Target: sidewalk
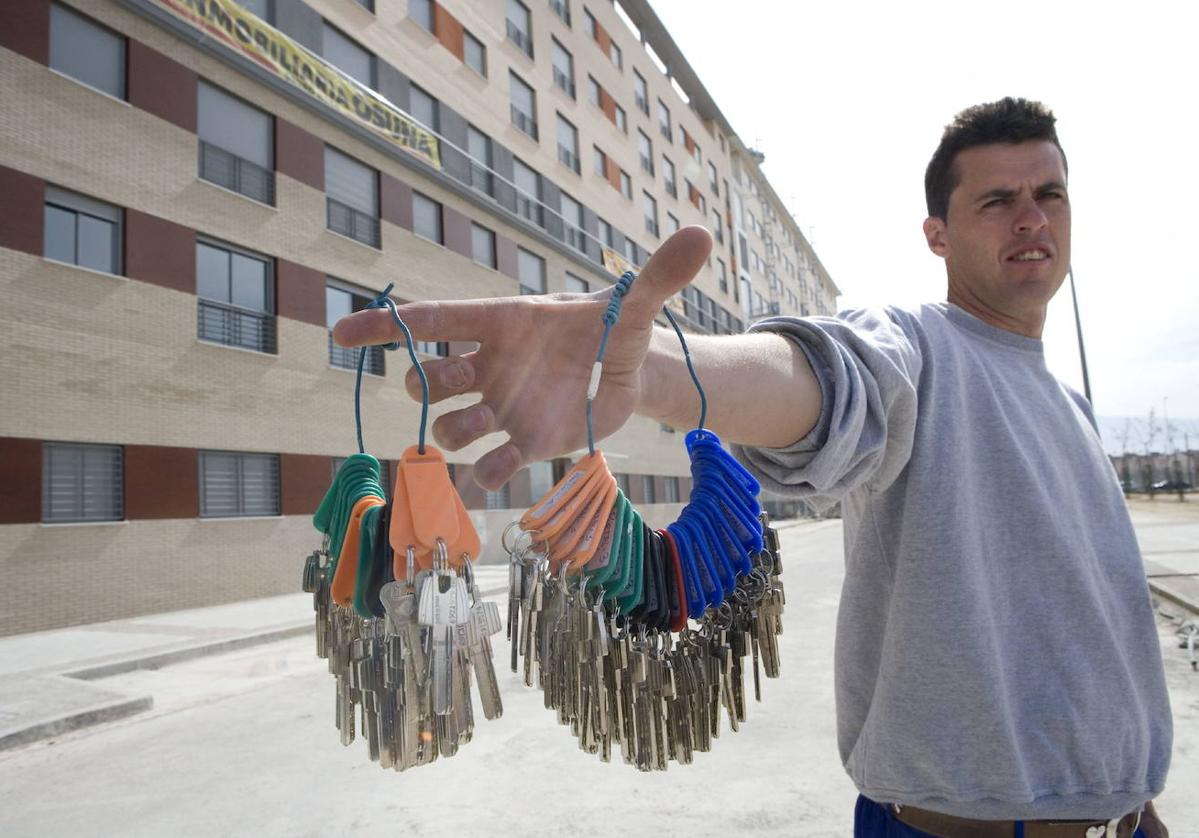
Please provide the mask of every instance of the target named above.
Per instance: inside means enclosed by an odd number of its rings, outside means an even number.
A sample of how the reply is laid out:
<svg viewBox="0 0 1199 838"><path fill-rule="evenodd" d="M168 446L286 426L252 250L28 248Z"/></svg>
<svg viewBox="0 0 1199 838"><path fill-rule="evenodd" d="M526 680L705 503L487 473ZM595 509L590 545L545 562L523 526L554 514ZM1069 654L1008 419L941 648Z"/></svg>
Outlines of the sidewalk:
<svg viewBox="0 0 1199 838"><path fill-rule="evenodd" d="M125 695L101 688L88 682L137 669L153 669L194 658L312 632L314 621L311 594L297 593L229 604L0 638L0 751L144 711L154 706L151 695ZM491 565L475 569L483 595L507 591L507 567Z"/></svg>

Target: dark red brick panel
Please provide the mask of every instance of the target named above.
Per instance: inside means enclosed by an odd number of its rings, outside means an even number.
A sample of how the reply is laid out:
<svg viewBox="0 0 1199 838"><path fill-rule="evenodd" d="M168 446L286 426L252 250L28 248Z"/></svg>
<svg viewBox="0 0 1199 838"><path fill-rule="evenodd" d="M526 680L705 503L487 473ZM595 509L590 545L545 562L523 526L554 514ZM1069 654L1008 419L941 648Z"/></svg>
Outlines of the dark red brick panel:
<svg viewBox="0 0 1199 838"><path fill-rule="evenodd" d="M196 518L199 514L199 494L198 455L196 449L158 446L125 445L125 518L131 520Z"/></svg>
<svg viewBox="0 0 1199 838"><path fill-rule="evenodd" d="M439 41L461 61L464 60L464 28L460 21L437 3L433 8L434 20L434 31Z"/></svg>
<svg viewBox="0 0 1199 838"><path fill-rule="evenodd" d="M50 4L48 0L9 0L0 4L0 46L12 50L44 65L49 63L49 30Z"/></svg>
<svg viewBox="0 0 1199 838"><path fill-rule="evenodd" d="M332 457L319 455L281 454L280 459L281 511L283 515L310 515L315 512L330 485L332 477Z"/></svg>
<svg viewBox="0 0 1199 838"><path fill-rule="evenodd" d="M0 437L0 524L20 524L41 522L42 471L42 441L37 439Z"/></svg>
<svg viewBox="0 0 1199 838"><path fill-rule="evenodd" d="M125 245L126 275L132 278L191 294L196 294L196 238L193 230L133 209L127 209L125 213Z"/></svg>
<svg viewBox="0 0 1199 838"><path fill-rule="evenodd" d="M275 117L275 158L277 171L318 190L324 191L324 143L316 136L283 119Z"/></svg>
<svg viewBox="0 0 1199 838"><path fill-rule="evenodd" d="M515 242L498 234L496 234L496 247L497 269L502 273L514 279L519 279L517 246Z"/></svg>
<svg viewBox="0 0 1199 838"><path fill-rule="evenodd" d="M4 196L5 211L0 212L0 246L37 255L43 254L45 182L41 179L17 170L0 166L0 195Z"/></svg>
<svg viewBox="0 0 1199 838"><path fill-rule="evenodd" d="M128 99L130 103L195 134L197 128L198 77L196 73L136 40L128 39Z"/></svg>
<svg viewBox="0 0 1199 838"><path fill-rule="evenodd" d="M382 219L408 230L413 230L413 195L411 186L383 172L380 176L380 211Z"/></svg>
<svg viewBox="0 0 1199 838"><path fill-rule="evenodd" d="M472 258L471 222L468 217L447 206L443 206L443 234L444 244L447 248L468 258Z"/></svg>
<svg viewBox="0 0 1199 838"><path fill-rule="evenodd" d="M326 301L325 296L326 276L321 272L287 260L277 259L277 313L281 316L320 326L326 326Z"/></svg>

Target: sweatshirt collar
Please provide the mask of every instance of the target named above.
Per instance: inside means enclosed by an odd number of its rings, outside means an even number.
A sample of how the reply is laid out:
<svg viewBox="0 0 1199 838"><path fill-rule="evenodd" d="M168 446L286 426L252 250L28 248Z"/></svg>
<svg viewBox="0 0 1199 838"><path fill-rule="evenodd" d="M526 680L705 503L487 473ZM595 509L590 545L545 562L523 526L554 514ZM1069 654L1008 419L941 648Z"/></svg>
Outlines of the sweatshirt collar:
<svg viewBox="0 0 1199 838"><path fill-rule="evenodd" d="M950 321L961 328L979 336L1024 352L1040 356L1044 356L1044 345L1042 340L1015 333L989 324L952 303L946 302L936 304Z"/></svg>

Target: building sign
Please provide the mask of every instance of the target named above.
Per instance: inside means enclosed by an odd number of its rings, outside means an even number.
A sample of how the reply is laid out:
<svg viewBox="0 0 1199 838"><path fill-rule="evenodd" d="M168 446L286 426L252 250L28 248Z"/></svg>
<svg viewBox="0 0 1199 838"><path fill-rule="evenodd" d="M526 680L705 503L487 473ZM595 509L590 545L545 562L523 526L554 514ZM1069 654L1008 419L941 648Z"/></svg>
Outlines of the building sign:
<svg viewBox="0 0 1199 838"><path fill-rule="evenodd" d="M249 58L279 78L303 90L309 95L398 146L422 158L436 168L440 168L439 146L437 137L388 101L231 0L154 0L155 4L208 35L218 40L230 49Z"/></svg>
<svg viewBox="0 0 1199 838"><path fill-rule="evenodd" d="M614 275L618 277L622 276L625 272L630 271L637 272L637 267L615 251L607 247L602 247L602 258L605 269Z"/></svg>

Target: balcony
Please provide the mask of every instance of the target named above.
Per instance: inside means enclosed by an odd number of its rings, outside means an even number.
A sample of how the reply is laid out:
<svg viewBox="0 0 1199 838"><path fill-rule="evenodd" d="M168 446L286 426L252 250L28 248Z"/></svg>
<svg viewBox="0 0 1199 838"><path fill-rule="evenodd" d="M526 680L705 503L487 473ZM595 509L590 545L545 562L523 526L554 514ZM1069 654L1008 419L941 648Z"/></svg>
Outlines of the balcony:
<svg viewBox="0 0 1199 838"><path fill-rule="evenodd" d="M565 146L558 144L558 160L577 174L580 173L580 163L577 154L573 151Z"/></svg>
<svg viewBox="0 0 1199 838"><path fill-rule="evenodd" d="M474 188L494 198L494 178L492 173L487 166L472 159L470 166L470 185Z"/></svg>
<svg viewBox="0 0 1199 838"><path fill-rule="evenodd" d="M330 331L328 338L329 362L330 366L345 369L356 370L360 349L341 347L335 343ZM366 347L367 351L363 364L363 372L373 375L384 376L384 347L377 345Z"/></svg>
<svg viewBox="0 0 1199 838"><path fill-rule="evenodd" d="M506 28L507 38L515 44L529 57L533 58L533 48L529 34L523 30L515 23L510 19L506 21Z"/></svg>
<svg viewBox="0 0 1199 838"><path fill-rule="evenodd" d="M274 314L248 309L222 302L198 297L197 335L200 340L270 354L276 354L276 319Z"/></svg>
<svg viewBox="0 0 1199 838"><path fill-rule="evenodd" d="M512 124L535 140L538 140L538 127L536 119L532 115L525 113L514 104L510 106L511 120Z"/></svg>
<svg viewBox="0 0 1199 838"><path fill-rule="evenodd" d="M583 230L579 227L568 222L564 222L564 238L566 243L570 246L581 252L586 252L586 238Z"/></svg>
<svg viewBox="0 0 1199 838"><path fill-rule="evenodd" d="M536 198L517 188L516 193L516 208L517 214L529 220L538 226L544 226L543 221L543 217L542 206Z"/></svg>
<svg viewBox="0 0 1199 838"><path fill-rule="evenodd" d="M334 199L327 197L327 226L330 230L375 248L380 248L380 224L378 218L353 208Z"/></svg>
<svg viewBox="0 0 1199 838"><path fill-rule="evenodd" d="M554 84L568 94L572 100L576 98L576 88L572 78L557 67L553 67L552 72Z"/></svg>
<svg viewBox="0 0 1199 838"><path fill-rule="evenodd" d="M275 187L274 172L250 162L207 142L200 140L199 145L199 177L267 205L274 205L274 195Z"/></svg>

